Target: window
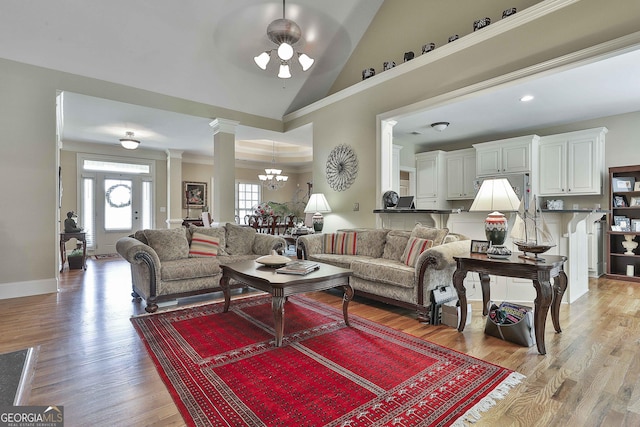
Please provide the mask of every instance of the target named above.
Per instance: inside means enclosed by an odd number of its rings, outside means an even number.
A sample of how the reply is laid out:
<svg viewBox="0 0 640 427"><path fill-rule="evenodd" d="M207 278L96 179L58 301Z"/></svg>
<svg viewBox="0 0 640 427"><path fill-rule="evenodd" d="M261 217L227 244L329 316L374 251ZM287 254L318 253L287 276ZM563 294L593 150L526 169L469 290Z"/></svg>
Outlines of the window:
<svg viewBox="0 0 640 427"><path fill-rule="evenodd" d="M261 185L249 183L237 182L236 191L236 215L238 216L240 223L244 223L244 216L253 214L253 207L260 203L261 195Z"/></svg>

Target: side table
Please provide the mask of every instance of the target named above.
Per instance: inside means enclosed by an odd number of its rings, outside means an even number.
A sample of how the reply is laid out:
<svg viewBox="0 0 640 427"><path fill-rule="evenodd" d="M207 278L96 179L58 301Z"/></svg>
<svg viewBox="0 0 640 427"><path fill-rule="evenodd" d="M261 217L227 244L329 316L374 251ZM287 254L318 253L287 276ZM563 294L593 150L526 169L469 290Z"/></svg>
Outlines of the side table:
<svg viewBox="0 0 640 427"><path fill-rule="evenodd" d="M60 248L61 264L61 268L60 272L64 271L64 267L66 260L66 252L65 243L71 239L74 238L82 243L83 251L83 258L82 260L83 270L86 270L86 232L60 232Z"/></svg>
<svg viewBox="0 0 640 427"><path fill-rule="evenodd" d="M537 347L540 354L546 354L545 341L544 337L547 314L552 304L551 315L556 332L561 332L559 320L559 310L562 298L567 286L567 277L563 269L564 262L568 259L564 256L544 255L545 262L537 262L525 259L519 257L520 253L515 253L506 259L496 259L490 258L485 254L471 253L467 256L455 257L457 268L453 275L453 285L457 292L461 307L467 307L466 289L463 282L468 271L479 272L483 296L483 316L488 315L490 299L490 274L501 276L531 279L536 290L536 298L534 302L534 324ZM461 309L458 331L462 332L465 326L467 314L466 309ZM553 287L550 283L553 278Z"/></svg>

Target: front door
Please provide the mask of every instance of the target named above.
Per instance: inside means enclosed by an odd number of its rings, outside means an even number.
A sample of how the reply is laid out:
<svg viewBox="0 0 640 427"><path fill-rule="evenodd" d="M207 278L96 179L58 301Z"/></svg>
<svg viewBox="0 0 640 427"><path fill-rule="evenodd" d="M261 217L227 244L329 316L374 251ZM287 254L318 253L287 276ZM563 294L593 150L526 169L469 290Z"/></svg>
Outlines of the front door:
<svg viewBox="0 0 640 427"><path fill-rule="evenodd" d="M96 173L98 174L83 177L81 223L87 233L88 246L97 254L103 254L116 253L115 244L120 237L129 235L140 229L152 228L152 200L151 195L152 181L148 178L134 175L120 174Z"/></svg>
<svg viewBox="0 0 640 427"><path fill-rule="evenodd" d="M126 175L113 176L98 174L97 184L96 211L96 229L95 254L115 253L115 243L120 237L128 235L142 228L141 213L142 209L140 180Z"/></svg>

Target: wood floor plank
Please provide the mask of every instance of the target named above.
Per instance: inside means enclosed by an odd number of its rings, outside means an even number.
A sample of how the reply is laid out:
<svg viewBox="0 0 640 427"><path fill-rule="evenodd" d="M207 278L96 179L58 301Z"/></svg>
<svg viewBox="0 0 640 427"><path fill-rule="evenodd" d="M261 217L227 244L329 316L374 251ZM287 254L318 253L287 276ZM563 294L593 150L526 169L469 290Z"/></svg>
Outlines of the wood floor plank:
<svg viewBox="0 0 640 427"><path fill-rule="evenodd" d="M475 426L547 426L551 425L640 426L640 341L640 284L602 279L590 279L590 292L570 305L563 304L559 313L563 332L556 335L549 318L545 334L547 355L538 355L536 347L526 348L484 335L485 318L481 317L481 302L472 302L472 320L463 333L444 325L434 326L416 322L414 312L355 297L349 308L350 314L364 317L438 344L520 372L527 378L478 421ZM127 261L89 259L87 271L75 270L61 273L60 293L5 300L0 300L0 353L40 345L29 401L32 405L64 405L67 425L183 426L184 422L130 321L131 316L144 313L144 305L130 298L130 270ZM343 301L337 291L307 294L315 299L340 309Z"/></svg>

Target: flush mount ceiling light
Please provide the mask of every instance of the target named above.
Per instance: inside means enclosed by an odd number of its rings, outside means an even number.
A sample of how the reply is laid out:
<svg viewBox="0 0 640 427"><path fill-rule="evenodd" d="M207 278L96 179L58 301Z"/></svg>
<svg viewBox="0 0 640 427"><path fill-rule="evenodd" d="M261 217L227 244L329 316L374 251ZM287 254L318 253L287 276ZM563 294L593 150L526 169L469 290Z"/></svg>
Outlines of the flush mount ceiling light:
<svg viewBox="0 0 640 427"><path fill-rule="evenodd" d="M448 127L450 123L448 122L436 122L431 124L431 127L436 130L436 131L441 132L448 128Z"/></svg>
<svg viewBox="0 0 640 427"><path fill-rule="evenodd" d="M135 149L139 146L140 142L139 140L134 139L134 132L130 132L128 131L125 138L121 138L120 141L121 145L126 149L130 149L131 150Z"/></svg>
<svg viewBox="0 0 640 427"><path fill-rule="evenodd" d="M283 0L283 17L270 23L267 29L267 35L269 39L278 46L278 48L263 52L254 58L255 63L262 69L265 70L275 50L280 63L278 77L284 79L291 78L291 70L292 58L296 58L303 71L307 71L313 64L316 61L304 53L297 52L293 46L300 40L302 35L300 27L293 21L285 18L285 0Z"/></svg>
<svg viewBox="0 0 640 427"><path fill-rule="evenodd" d="M528 102L533 100L534 98L534 96L532 95L525 95L520 98L521 103L522 102Z"/></svg>

